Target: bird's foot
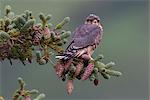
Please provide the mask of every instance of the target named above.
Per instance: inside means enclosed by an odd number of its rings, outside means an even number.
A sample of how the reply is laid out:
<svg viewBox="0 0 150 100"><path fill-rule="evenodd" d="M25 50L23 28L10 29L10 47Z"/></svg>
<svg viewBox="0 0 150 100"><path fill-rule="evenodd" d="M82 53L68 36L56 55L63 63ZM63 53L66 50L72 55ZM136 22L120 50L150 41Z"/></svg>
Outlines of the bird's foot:
<svg viewBox="0 0 150 100"><path fill-rule="evenodd" d="M90 60L90 61L94 60L91 56L90 54L83 54L82 57L84 60Z"/></svg>

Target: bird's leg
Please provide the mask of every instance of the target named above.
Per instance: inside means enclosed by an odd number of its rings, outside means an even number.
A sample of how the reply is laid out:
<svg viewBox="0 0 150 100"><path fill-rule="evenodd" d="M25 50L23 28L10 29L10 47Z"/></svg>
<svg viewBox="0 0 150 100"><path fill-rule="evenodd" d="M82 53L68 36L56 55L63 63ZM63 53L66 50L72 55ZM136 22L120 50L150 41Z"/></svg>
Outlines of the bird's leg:
<svg viewBox="0 0 150 100"><path fill-rule="evenodd" d="M82 54L82 58L86 60L93 61L94 59L90 56L93 54L94 50L93 51L93 46L90 46L86 48L86 53L84 54Z"/></svg>
<svg viewBox="0 0 150 100"><path fill-rule="evenodd" d="M88 54L83 54L82 57L84 60L88 60L89 61L94 59Z"/></svg>
<svg viewBox="0 0 150 100"><path fill-rule="evenodd" d="M87 50L86 48L79 50L75 56L79 57L88 51Z"/></svg>

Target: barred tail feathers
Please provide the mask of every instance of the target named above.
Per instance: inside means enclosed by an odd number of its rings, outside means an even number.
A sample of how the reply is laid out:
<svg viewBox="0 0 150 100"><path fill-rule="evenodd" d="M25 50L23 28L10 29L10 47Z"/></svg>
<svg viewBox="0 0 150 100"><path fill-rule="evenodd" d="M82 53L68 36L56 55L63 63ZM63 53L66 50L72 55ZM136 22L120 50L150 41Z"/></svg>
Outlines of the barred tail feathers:
<svg viewBox="0 0 150 100"><path fill-rule="evenodd" d="M65 52L64 54L60 55L58 55L55 57L56 59L65 60L65 61L70 59L74 57L76 53L77 52L70 51Z"/></svg>

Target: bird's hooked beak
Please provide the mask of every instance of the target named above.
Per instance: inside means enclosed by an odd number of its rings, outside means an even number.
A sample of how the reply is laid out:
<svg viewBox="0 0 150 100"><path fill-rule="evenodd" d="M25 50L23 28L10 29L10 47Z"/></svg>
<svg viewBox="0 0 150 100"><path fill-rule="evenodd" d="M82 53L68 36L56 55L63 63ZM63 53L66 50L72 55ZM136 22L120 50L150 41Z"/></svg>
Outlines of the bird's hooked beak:
<svg viewBox="0 0 150 100"><path fill-rule="evenodd" d="M102 32L103 30L103 26L99 21L99 25L98 25L100 28Z"/></svg>

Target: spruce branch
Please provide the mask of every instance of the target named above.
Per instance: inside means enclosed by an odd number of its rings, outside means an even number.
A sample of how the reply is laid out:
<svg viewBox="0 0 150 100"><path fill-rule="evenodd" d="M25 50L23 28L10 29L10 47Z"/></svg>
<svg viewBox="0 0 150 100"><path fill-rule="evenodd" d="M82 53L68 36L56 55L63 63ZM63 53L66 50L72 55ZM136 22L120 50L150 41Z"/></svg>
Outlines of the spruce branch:
<svg viewBox="0 0 150 100"><path fill-rule="evenodd" d="M9 15L15 12L12 12L12 8L8 5L5 9L5 14L4 18L1 18L0 21L0 60L10 59L10 63L12 59L17 59L21 61L23 65L26 65L26 62L32 63L33 58L35 58L34 55L35 53L36 55L37 63L39 63L41 65L46 64L49 62L51 62L50 58L53 51L50 50L52 49L57 53L63 53L64 50L63 49L61 46L65 44L67 40L71 33L70 31L67 31L61 28L65 25L65 24L69 22L70 18L68 17L64 18L64 20L59 23L56 28L51 26L53 25L53 24L49 22L52 17L52 15L48 14L49 15L45 15L42 13L39 14L39 18L41 21L37 23L36 22L36 18L35 20L33 13L32 15L32 11L26 10L22 13L19 15L12 14L14 15L12 16ZM39 57L39 52L37 53L36 51L40 51L40 55ZM39 48L40 50L35 49L35 48ZM7 50L6 48L7 46Z"/></svg>
<svg viewBox="0 0 150 100"><path fill-rule="evenodd" d="M25 84L24 80L20 77L18 79L19 87L20 88L16 90L13 96L13 100L25 100L23 99L27 100L31 100L31 96L34 95L38 94L40 95L35 98L34 100L40 100L44 98L46 96L42 93L43 94L40 94L39 93L39 91L35 89L30 90L26 90L25 88ZM43 95L44 95L44 96L43 97Z"/></svg>

